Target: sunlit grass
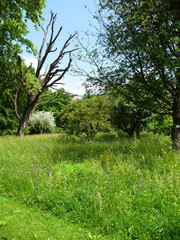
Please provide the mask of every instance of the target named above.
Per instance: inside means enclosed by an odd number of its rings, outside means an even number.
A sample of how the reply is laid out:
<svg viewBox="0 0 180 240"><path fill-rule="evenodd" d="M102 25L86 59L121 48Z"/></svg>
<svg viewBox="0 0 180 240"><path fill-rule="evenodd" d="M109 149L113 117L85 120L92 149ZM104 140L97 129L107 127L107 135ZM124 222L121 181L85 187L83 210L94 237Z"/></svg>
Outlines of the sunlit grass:
<svg viewBox="0 0 180 240"><path fill-rule="evenodd" d="M54 216L49 212L42 211L35 207L36 206L31 207L27 206L12 199L8 198L0 197L0 211L1 215L0 226L0 239L19 239L30 240L59 239L65 240L66 239L88 239L89 233L87 230L81 228L77 225L68 223L66 221Z"/></svg>
<svg viewBox="0 0 180 240"><path fill-rule="evenodd" d="M41 211L67 223L74 224L85 231L83 238L78 238L78 234L74 239L117 239L179 239L179 231L180 227L178 219L179 215L179 163L180 155L171 150L171 143L169 138L163 136L147 134L143 134L141 139L130 139L124 136L119 138L104 134L99 134L93 142L87 142L81 139L75 139L67 140L66 137L55 135L45 135L27 136L23 138L7 137L0 138L0 189L1 195L5 198L11 198L21 204L25 204L31 208L37 208ZM63 239L72 239L67 236ZM55 237L51 239L59 239Z"/></svg>

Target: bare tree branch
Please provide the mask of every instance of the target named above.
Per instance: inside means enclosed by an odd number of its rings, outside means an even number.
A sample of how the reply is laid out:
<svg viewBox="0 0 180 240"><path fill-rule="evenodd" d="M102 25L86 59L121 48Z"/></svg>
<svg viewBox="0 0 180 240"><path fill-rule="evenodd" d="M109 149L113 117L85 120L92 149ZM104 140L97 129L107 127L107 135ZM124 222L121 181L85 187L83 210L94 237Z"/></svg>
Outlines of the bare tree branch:
<svg viewBox="0 0 180 240"><path fill-rule="evenodd" d="M67 96L63 95L65 96L59 95L57 93L57 95L47 100L40 103L37 103L35 107L46 104L55 99L60 98L64 98ZM55 92L53 92L53 93L48 95L47 93L47 97L48 96L55 94ZM57 90L56 93L61 91L59 90ZM46 95L42 96L42 97L46 97L44 96Z"/></svg>
<svg viewBox="0 0 180 240"><path fill-rule="evenodd" d="M59 89L58 89L54 92L53 92L46 94L40 96L40 98L42 98L47 97L56 93L59 92L65 93L63 90Z"/></svg>
<svg viewBox="0 0 180 240"><path fill-rule="evenodd" d="M35 74L35 86L31 87L27 81L28 80L26 75L33 64L28 67L24 69L24 66L22 66L22 62L20 58L18 59L19 67L19 73L15 80L13 78L14 73L9 69L9 77L13 84L15 91L14 96L10 96L14 105L15 114L18 119L20 123L18 130L17 135L22 136L27 126L27 122L31 113L34 109L36 107L47 103L54 99L61 97L66 97L61 94L57 94L63 91L54 87L59 84L63 84L59 82L64 76L69 69L71 65L72 60L71 55L76 49L69 50L68 48L72 39L76 34L71 34L65 42L54 61L50 64L49 68L42 74L40 74L42 70L44 64L46 60L50 53L53 53L58 49L53 47L62 30L61 26L58 31L54 36L54 27L57 15L51 12L50 20L45 30L42 25L41 28L44 34L41 46L39 51L37 68ZM27 102L22 104L19 100L20 94L20 90L26 92ZM64 57L69 55L69 60L64 68L59 68L59 63ZM54 88L55 92L43 95L43 92L49 88ZM49 97L47 96L53 95L50 99L46 100L41 103L37 103L40 98ZM49 29L51 30L50 35L50 39L45 48L45 44L47 39ZM18 110L21 109L17 106L21 106L22 114L18 114ZM25 104L24 109L22 108Z"/></svg>
<svg viewBox="0 0 180 240"><path fill-rule="evenodd" d="M46 31L44 31L44 36L43 41L41 47L39 51L39 57L38 64L36 72L36 77L38 78L43 65L47 57L50 52L54 52L54 50L52 50L52 48L54 45L55 41L59 35L62 29L62 27L60 27L60 28L54 39L53 40L54 30L54 25L56 20L56 16L58 16L52 12L51 13L51 17L48 25L47 26ZM45 51L45 53L43 57L41 59L42 53L42 49L43 51L44 46L47 36L49 28L52 24L51 31L51 35L50 40Z"/></svg>

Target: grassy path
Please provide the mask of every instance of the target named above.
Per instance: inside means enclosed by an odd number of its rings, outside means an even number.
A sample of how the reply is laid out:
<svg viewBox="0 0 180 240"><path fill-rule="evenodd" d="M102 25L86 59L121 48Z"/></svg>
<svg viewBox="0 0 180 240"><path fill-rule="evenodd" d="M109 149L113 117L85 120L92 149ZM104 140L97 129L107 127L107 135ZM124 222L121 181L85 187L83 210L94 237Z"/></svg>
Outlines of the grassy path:
<svg viewBox="0 0 180 240"><path fill-rule="evenodd" d="M71 224L52 215L48 212L42 211L37 208L31 207L21 203L16 200L9 198L7 198L0 196L0 239L9 240L36 240L34 239L43 240L54 240L61 239L59 240L76 239L90 239L90 234L88 231L81 228L77 225Z"/></svg>

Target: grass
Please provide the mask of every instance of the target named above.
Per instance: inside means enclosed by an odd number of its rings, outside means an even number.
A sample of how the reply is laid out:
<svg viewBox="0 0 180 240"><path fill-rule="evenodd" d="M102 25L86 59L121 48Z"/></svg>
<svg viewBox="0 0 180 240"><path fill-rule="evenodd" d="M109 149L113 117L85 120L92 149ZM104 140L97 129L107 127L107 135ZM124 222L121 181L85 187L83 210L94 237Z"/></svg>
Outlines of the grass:
<svg viewBox="0 0 180 240"><path fill-rule="evenodd" d="M1 197L0 198L0 211L1 215L0 226L0 239L12 239L16 240L21 239L29 240L44 239L53 239L51 240L60 239L58 240L65 239L88 239L88 231L85 230L74 224L71 224L52 215L48 212L41 211L37 208L35 206L31 207L27 206L24 204L20 203L16 200L8 198Z"/></svg>
<svg viewBox="0 0 180 240"><path fill-rule="evenodd" d="M179 164L180 154L171 150L171 143L169 137L149 134L143 134L141 139L130 139L124 136L116 138L106 134L99 134L92 143L74 138L68 140L60 135L47 135L27 136L23 138L7 137L0 137L0 235L0 239L102 239L175 239L179 239L180 234L179 213L180 209L179 202Z"/></svg>

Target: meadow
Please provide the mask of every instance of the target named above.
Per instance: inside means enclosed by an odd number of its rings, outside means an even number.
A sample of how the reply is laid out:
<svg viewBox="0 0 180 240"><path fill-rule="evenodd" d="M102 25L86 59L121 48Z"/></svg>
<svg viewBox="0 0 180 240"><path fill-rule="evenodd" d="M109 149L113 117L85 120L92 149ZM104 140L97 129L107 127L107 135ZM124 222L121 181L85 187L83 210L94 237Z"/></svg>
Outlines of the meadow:
<svg viewBox="0 0 180 240"><path fill-rule="evenodd" d="M21 138L6 136L0 138L0 239L11 240L40 240L103 239L117 240L132 239L144 240L149 239L179 239L180 233L180 224L179 217L180 211L179 198L180 170L179 166L180 154L171 150L171 142L169 137L147 133L142 134L140 139L131 139L123 135L118 137L103 133L97 135L94 140L89 142L78 138L69 138L60 134L39 135L27 136Z"/></svg>

